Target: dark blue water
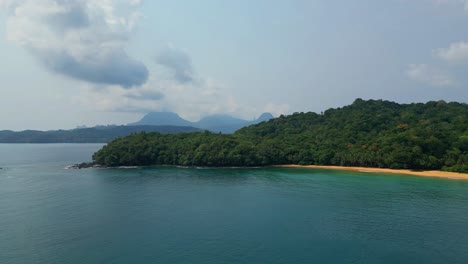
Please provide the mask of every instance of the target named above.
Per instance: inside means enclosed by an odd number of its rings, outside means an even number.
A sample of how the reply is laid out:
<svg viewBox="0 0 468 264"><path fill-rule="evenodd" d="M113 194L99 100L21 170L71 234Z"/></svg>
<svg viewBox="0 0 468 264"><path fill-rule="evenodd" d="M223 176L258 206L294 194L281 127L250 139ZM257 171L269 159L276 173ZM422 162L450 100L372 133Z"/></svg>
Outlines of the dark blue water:
<svg viewBox="0 0 468 264"><path fill-rule="evenodd" d="M462 181L405 176L367 174L318 170L288 169L195 169L161 168L65 170L66 165L87 160L101 145L74 144L38 145L0 145L0 211L0 264L61 263L308 263L468 263L468 181Z"/></svg>

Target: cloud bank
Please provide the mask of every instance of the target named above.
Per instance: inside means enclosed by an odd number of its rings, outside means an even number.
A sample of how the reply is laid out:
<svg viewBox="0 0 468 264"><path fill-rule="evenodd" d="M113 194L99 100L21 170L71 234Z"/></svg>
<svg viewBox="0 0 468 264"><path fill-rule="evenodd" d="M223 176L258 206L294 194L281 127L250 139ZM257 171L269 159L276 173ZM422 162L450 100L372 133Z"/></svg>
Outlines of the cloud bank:
<svg viewBox="0 0 468 264"><path fill-rule="evenodd" d="M227 90L223 85L208 77L201 75L196 71L189 54L176 48L172 47L160 52L157 58L163 57L164 61L156 58L157 70L152 71L147 83L139 87L133 87L129 89L123 89L117 86L104 86L97 88L89 85L83 89L82 95L75 97L75 102L86 108L90 107L99 111L110 112L128 112L147 113L153 111L172 111L191 121L197 121L204 116L214 114L232 114L249 119L265 111L271 112L276 115L283 114L289 111L289 105L270 103L263 107L247 107L239 103ZM169 70L169 76L163 69Z"/></svg>
<svg viewBox="0 0 468 264"><path fill-rule="evenodd" d="M0 0L0 8L6 12L6 25L7 39L28 51L48 70L62 76L81 81L80 95L73 97L72 101L82 107L107 112L127 112L174 111L191 120L196 120L206 114L235 113L245 117L251 117L265 110L242 106L223 86L209 77L199 74L195 69L190 55L185 51L171 46L160 51L156 57L150 73L146 65L130 56L125 49L141 16L136 10L142 4L142 0ZM289 108L285 105L279 106L270 104L265 107L271 110Z"/></svg>
<svg viewBox="0 0 468 264"><path fill-rule="evenodd" d="M110 0L0 0L0 6L7 11L7 39L24 48L32 54L50 71L78 80L96 84L117 85L126 88L142 85L147 81L149 73L145 65L127 54L125 47L140 17L136 11L129 11L142 3L136 0L121 2ZM125 10L126 16L116 16L117 7Z"/></svg>

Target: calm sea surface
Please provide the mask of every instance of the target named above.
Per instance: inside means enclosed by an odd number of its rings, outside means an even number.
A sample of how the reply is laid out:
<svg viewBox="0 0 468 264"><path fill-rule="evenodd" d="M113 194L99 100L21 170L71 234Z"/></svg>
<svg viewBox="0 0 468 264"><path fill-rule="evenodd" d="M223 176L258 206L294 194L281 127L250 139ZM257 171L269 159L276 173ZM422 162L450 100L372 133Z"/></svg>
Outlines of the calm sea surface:
<svg viewBox="0 0 468 264"><path fill-rule="evenodd" d="M93 144L10 145L0 143L0 209L0 264L133 263L385 263L468 263L468 181L462 181L405 176L367 174L363 173L297 169L192 169L170 168L104 169L66 170L67 165L87 160L103 145Z"/></svg>

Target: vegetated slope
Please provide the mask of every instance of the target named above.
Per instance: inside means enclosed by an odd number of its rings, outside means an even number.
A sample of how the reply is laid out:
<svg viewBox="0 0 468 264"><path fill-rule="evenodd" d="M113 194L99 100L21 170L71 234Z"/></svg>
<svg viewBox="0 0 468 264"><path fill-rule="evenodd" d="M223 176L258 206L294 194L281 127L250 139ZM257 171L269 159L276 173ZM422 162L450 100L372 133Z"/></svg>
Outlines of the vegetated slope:
<svg viewBox="0 0 468 264"><path fill-rule="evenodd" d="M116 138L120 137L127 136L133 133L138 133L143 131L147 132L172 133L179 133L196 132L202 130L191 127L169 126L101 126L103 127L84 128L69 130L42 131L28 130L19 132L9 131L0 131L0 143L106 143Z"/></svg>
<svg viewBox="0 0 468 264"><path fill-rule="evenodd" d="M447 103L443 101L412 104L399 104L387 101L357 99L353 104L342 108L330 109L321 114L311 113L298 113L288 116L284 116L241 129L232 135L213 134L208 132L187 134L165 135L154 133L142 133L115 140L92 156L97 163L108 166L131 165L163 165L212 166L259 166L285 164L305 164L380 167L385 168L426 169L458 171L468 172L468 105L459 103Z"/></svg>

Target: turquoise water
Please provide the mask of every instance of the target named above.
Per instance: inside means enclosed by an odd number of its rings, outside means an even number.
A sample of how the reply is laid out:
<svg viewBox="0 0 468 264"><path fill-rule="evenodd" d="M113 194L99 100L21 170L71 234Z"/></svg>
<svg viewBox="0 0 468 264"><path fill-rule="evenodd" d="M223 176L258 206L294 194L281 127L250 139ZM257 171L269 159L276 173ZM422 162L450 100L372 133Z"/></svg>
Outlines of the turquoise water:
<svg viewBox="0 0 468 264"><path fill-rule="evenodd" d="M197 169L163 168L65 170L66 165L88 160L93 152L102 146L93 144L18 145L0 145L0 211L0 264L58 263L224 263L468 263L468 181L463 181L404 176L366 174L353 172L295 169Z"/></svg>

